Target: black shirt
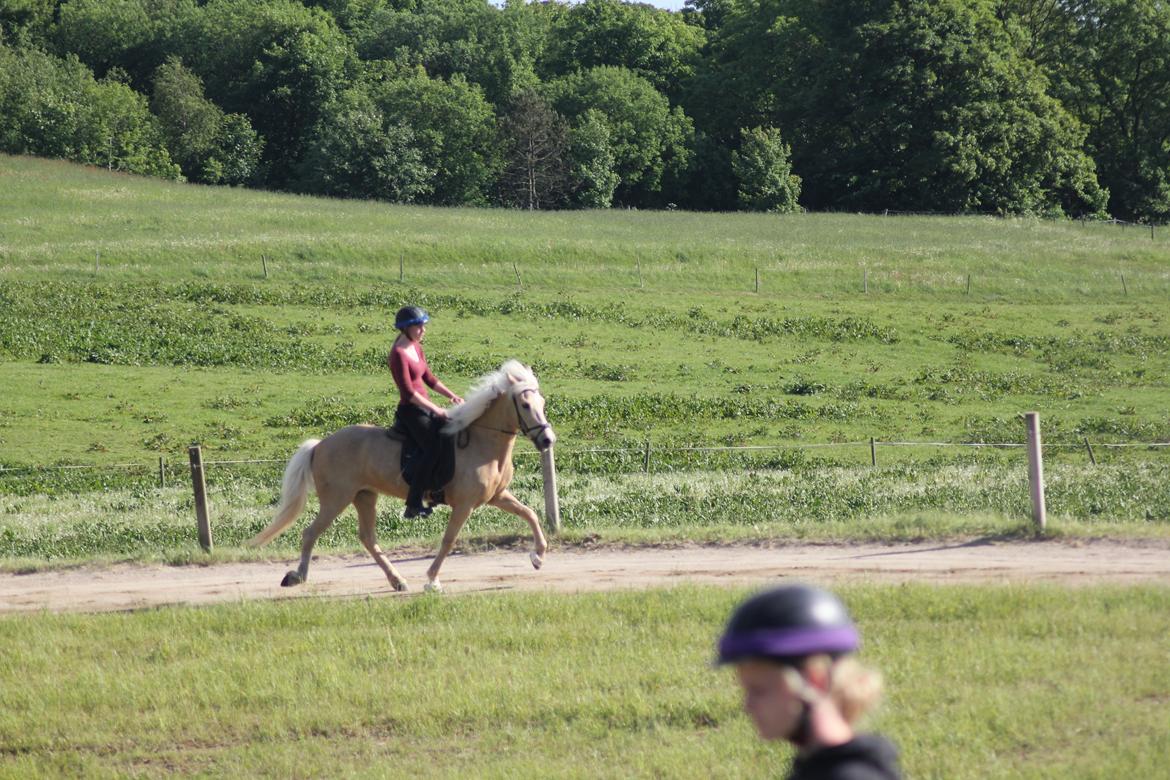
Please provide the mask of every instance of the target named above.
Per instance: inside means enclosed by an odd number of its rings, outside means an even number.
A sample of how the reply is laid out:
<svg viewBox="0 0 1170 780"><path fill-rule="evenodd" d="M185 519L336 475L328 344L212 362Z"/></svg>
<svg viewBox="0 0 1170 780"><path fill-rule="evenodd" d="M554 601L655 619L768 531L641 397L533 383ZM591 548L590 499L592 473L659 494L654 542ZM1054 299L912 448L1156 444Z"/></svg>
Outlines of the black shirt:
<svg viewBox="0 0 1170 780"><path fill-rule="evenodd" d="M896 748L889 741L879 735L861 735L844 744L819 749L807 754L799 755L794 761L788 780L900 780L901 773L898 767Z"/></svg>

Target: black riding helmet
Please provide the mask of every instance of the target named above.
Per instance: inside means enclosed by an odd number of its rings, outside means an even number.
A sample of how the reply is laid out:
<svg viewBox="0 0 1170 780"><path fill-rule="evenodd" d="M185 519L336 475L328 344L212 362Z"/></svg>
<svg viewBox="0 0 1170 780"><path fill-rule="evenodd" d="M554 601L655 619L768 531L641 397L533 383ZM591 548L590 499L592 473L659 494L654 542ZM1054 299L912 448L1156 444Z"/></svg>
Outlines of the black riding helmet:
<svg viewBox="0 0 1170 780"><path fill-rule="evenodd" d="M415 306L405 306L398 310L395 320L395 328L401 330L411 326L426 323L429 319L429 314L422 308Z"/></svg>
<svg viewBox="0 0 1170 780"><path fill-rule="evenodd" d="M732 663L749 658L764 658L787 662L822 653L835 657L856 650L860 644L859 634L843 603L831 593L808 585L794 584L766 590L747 599L732 614L718 646L718 664Z"/></svg>

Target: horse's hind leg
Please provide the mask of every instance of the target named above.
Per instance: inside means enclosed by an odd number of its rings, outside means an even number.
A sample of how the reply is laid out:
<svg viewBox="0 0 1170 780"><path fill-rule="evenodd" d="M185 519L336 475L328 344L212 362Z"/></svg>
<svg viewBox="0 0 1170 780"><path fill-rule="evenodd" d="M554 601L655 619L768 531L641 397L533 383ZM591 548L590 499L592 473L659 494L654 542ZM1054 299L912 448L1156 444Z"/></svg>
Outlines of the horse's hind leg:
<svg viewBox="0 0 1170 780"><path fill-rule="evenodd" d="M538 517L534 510L521 502L508 490L504 490L488 503L492 506L519 516L528 522L534 537L535 550L530 555L530 559L534 568L539 569L543 563L543 557L547 550L547 543Z"/></svg>
<svg viewBox="0 0 1170 780"><path fill-rule="evenodd" d="M396 591L405 591L409 589L405 581L389 560L385 556L381 548L376 542L376 507L377 495L373 492L365 490L359 492L353 503L357 510L359 526L359 537L363 545L372 556Z"/></svg>
<svg viewBox="0 0 1170 780"><path fill-rule="evenodd" d="M319 490L320 508L318 513L312 523L302 531L302 545L300 562L297 569L288 572L280 584L285 587L302 584L306 581L313 548L319 536L327 530L338 515L342 512L349 501Z"/></svg>

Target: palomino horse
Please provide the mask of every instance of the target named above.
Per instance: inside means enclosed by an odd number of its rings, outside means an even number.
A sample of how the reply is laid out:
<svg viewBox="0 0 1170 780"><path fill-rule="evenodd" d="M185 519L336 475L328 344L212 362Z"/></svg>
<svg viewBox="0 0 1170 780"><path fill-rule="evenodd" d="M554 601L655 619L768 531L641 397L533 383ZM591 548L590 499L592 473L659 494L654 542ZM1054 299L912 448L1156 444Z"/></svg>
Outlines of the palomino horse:
<svg viewBox="0 0 1170 780"><path fill-rule="evenodd" d="M498 371L483 378L462 405L454 408L444 430L449 433L465 431L466 447L457 448L454 475L443 491L452 512L438 552L427 571L427 590L441 590L438 573L470 513L484 503L517 515L527 521L534 535L535 549L529 556L534 567L540 569L548 546L537 515L507 489L513 477L512 453L517 433L523 432L541 452L551 447L556 437L544 414L545 401L532 371L514 360L506 362ZM286 587L306 582L314 543L351 502L357 510L360 540L396 590L405 591L409 587L376 542L376 502L379 493L405 498L409 489L400 471L401 443L387 435L385 428L368 425L351 425L320 440L308 439L291 458L284 473L280 502L272 523L249 542L255 546L266 544L290 526L304 508L309 488L315 488L321 505L315 520L303 531L299 568L288 572L281 584Z"/></svg>

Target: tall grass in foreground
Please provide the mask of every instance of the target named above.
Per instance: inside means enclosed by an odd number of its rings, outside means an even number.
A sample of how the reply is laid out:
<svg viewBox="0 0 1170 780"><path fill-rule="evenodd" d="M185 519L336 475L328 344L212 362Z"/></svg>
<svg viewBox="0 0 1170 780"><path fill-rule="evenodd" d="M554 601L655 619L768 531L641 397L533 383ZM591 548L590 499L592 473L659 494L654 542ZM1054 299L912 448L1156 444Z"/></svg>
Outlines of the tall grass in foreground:
<svg viewBox="0 0 1170 780"><path fill-rule="evenodd" d="M798 471L690 471L667 474L587 475L564 473L558 481L565 540L717 542L756 539L819 541L900 540L990 535L1021 536L1033 534L1026 474L1021 463L957 464L925 463L879 468L829 468ZM192 490L185 486L162 489L144 487L65 495L0 496L0 559L6 569L107 557L184 561L197 551ZM1050 535L1170 539L1170 464L1124 464L1096 466L1051 465L1046 474ZM256 556L240 547L269 523L279 492L279 470L270 467L267 480L260 474L212 483L209 494L214 537L221 557ZM384 496L379 505L378 534L383 545L433 545L445 528L448 512L442 509L429 518L401 519L402 501ZM527 524L512 515L488 508L475 512L462 536L462 544L498 543L528 536ZM355 513L349 509L318 542L319 551L358 552ZM292 557L300 544L299 530L311 520L317 503L312 499L294 528L258 554ZM522 501L543 511L542 481L530 462L512 486Z"/></svg>
<svg viewBox="0 0 1170 780"><path fill-rule="evenodd" d="M732 675L708 668L715 638L741 591L681 586L670 590L564 596L535 594L251 604L106 615L7 617L0 619L0 691L0 777L114 775L509 777L777 777L788 759L786 748L759 744L741 712ZM840 588L864 631L863 659L886 674L888 699L871 725L899 743L908 778L1163 777L1170 743L1164 716L1170 677L1165 640L1170 633L1170 590L1156 587L953 587L856 585Z"/></svg>

